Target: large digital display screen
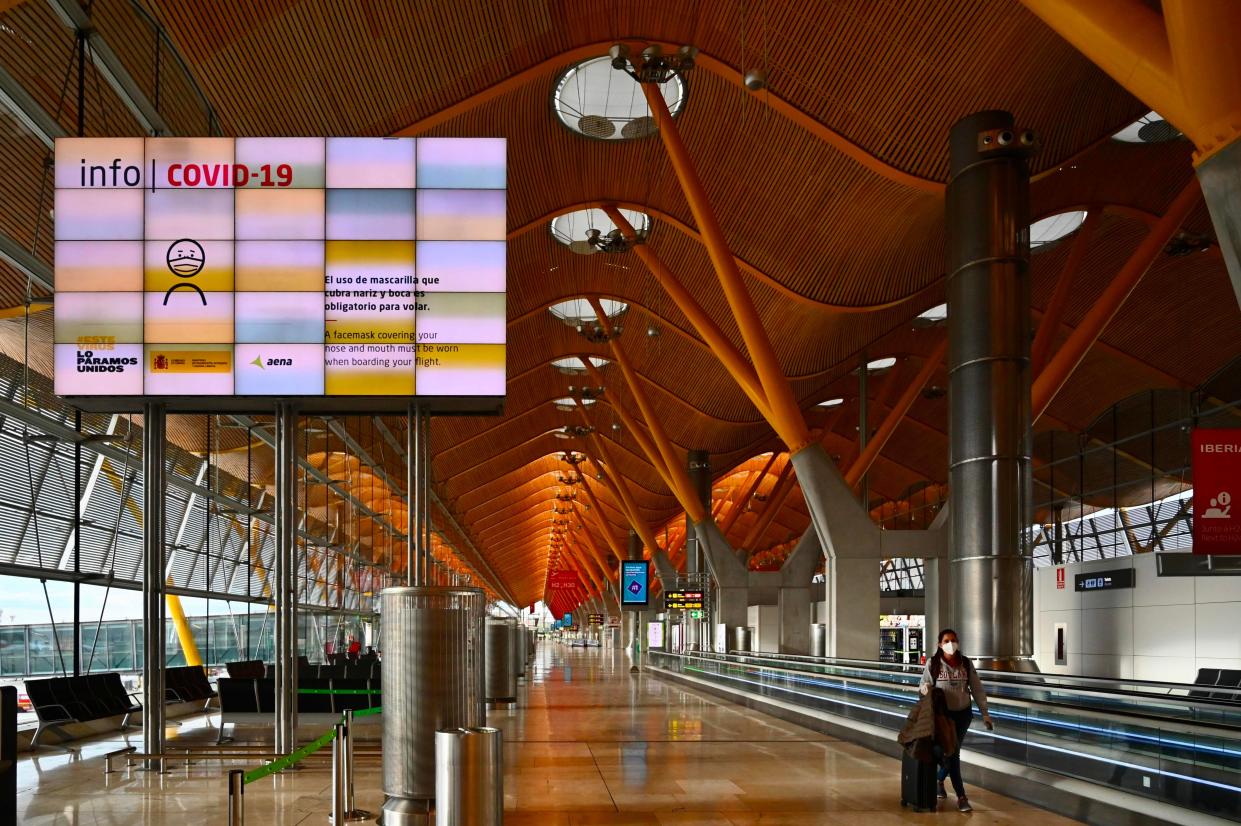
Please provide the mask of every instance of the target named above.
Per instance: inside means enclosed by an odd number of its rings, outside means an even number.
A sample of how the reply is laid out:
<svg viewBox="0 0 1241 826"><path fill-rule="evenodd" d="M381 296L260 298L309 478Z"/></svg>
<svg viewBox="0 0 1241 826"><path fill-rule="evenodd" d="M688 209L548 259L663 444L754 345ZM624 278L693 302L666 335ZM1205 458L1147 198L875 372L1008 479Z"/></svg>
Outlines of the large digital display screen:
<svg viewBox="0 0 1241 826"><path fill-rule="evenodd" d="M430 398L495 400L505 393L506 301L506 143L500 138L64 138L55 143L55 392L87 403L121 398L194 399L206 409L216 400L256 397L345 400Z"/></svg>
<svg viewBox="0 0 1241 826"><path fill-rule="evenodd" d="M649 598L648 563L644 561L634 561L626 560L621 562L621 608L639 608L648 606Z"/></svg>

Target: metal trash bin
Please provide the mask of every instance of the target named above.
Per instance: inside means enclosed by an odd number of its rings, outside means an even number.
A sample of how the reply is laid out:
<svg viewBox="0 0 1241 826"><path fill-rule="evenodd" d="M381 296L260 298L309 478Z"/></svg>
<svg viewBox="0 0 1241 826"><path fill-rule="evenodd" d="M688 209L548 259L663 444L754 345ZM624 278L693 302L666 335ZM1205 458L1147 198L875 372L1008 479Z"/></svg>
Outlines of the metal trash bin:
<svg viewBox="0 0 1241 826"><path fill-rule="evenodd" d="M465 727L479 723L478 710L482 704L477 693L482 686L475 669L483 647L485 595L481 589L426 586L389 587L380 594L384 639L383 692L383 786L386 797L383 809L383 822L389 826L426 823L435 792L436 768L433 755L437 731L444 728Z"/></svg>
<svg viewBox="0 0 1241 826"><path fill-rule="evenodd" d="M524 654L525 644L522 627L513 620L510 625L511 664L515 679L524 678L526 674L526 658Z"/></svg>
<svg viewBox="0 0 1241 826"><path fill-rule="evenodd" d="M436 733L436 826L501 826L503 819L503 780L502 735L499 729L483 727L443 730Z"/></svg>
<svg viewBox="0 0 1241 826"><path fill-rule="evenodd" d="M813 623L810 628L810 655L816 657L826 657L826 625L821 623Z"/></svg>
<svg viewBox="0 0 1241 826"><path fill-rule="evenodd" d="M752 651L752 643L753 629L746 626L737 626L732 628L732 644L731 649L735 651L748 653Z"/></svg>
<svg viewBox="0 0 1241 826"><path fill-rule="evenodd" d="M511 641L512 625L511 621L497 618L488 618L486 622L485 637L485 678L484 695L487 702L512 702L516 700L517 692L516 674L511 659L513 651Z"/></svg>

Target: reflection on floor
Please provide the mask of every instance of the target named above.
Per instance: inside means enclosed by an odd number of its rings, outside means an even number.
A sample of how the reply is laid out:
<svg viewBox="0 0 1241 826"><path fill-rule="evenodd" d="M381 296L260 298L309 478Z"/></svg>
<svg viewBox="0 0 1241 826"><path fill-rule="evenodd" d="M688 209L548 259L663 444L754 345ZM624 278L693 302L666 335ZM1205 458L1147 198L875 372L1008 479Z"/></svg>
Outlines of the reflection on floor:
<svg viewBox="0 0 1241 826"><path fill-rule="evenodd" d="M854 745L642 675L631 675L624 652L541 643L537 662L514 710L493 711L489 722L504 729L506 826L648 825L707 826L925 823L965 819L954 808L936 815L914 814L899 807L899 763ZM139 771L104 774L102 755L130 743L141 748L141 735L132 733L82 744L77 755L50 748L19 762L18 823L114 826L226 824L224 770L258 763L200 763L159 774ZM329 769L320 764L253 783L246 788L246 820L264 826L325 823L329 807ZM972 790L972 823L1062 824L1070 821L984 790ZM357 805L378 812L383 800L378 759L362 759L356 775ZM169 731L170 744L211 742L214 718L201 718ZM261 736L261 730L242 730L238 736Z"/></svg>

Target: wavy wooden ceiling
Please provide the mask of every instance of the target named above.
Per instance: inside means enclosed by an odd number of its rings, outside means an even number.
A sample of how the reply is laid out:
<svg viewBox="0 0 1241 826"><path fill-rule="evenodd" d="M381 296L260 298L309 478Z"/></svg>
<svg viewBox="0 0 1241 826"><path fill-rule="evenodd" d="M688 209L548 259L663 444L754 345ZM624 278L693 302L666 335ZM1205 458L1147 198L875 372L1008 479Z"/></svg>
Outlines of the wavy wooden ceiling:
<svg viewBox="0 0 1241 826"><path fill-rule="evenodd" d="M943 300L944 237L942 195L950 124L976 109L1006 108L1041 137L1031 198L1037 217L1091 204L1106 210L1079 276L1061 334L1066 335L1191 173L1189 144L1130 145L1107 138L1147 110L1013 1L815 0L796 2L555 0L406 3L143 0L174 42L228 135L392 134L499 135L509 138L509 387L502 418L439 418L433 425L436 489L521 603L542 597L561 450L590 446L555 438L552 430L581 420L552 405L584 377L567 377L548 365L555 357L605 353L545 311L555 301L594 293L630 302L621 341L674 443L711 452L720 518L739 508L728 538L739 543L751 533L784 465L781 457L759 478L777 439L635 256L574 256L548 235L549 217L581 204L614 201L646 206L656 217L649 243L738 346L742 344L659 139L614 143L587 140L562 127L550 109L551 88L574 54L601 54L617 38L693 44L703 51L679 125L792 386L829 451L845 463L856 453L857 381L850 373L862 354L898 356L897 366L869 383L872 426L886 412L944 331L913 328L912 317ZM1143 389L1196 387L1241 351L1237 305L1218 254L1161 258L1039 422L1038 429L1083 432L1110 405ZM73 96L60 93L74 41L41 0L30 0L0 14L0 61L69 129L77 118ZM871 500L898 500L919 485L946 481L946 401L920 397L869 474ZM5 115L0 229L51 261L43 147ZM613 430L615 404L638 412L615 368L604 368L609 391L590 413L647 521L675 542L681 510L629 434ZM94 22L152 97L154 43L128 0L94 0ZM138 126L105 84L87 84L87 134L139 134ZM206 119L180 73L165 70L160 111L180 133L203 133ZM809 523L796 485L754 548L785 542ZM1035 315L1048 301L1068 249L1064 244L1034 254L1032 268ZM347 426L400 479L401 461L362 419ZM615 542L629 529L610 490L594 487ZM0 300L19 304L26 285L13 270L0 266ZM737 83L742 71L765 67L771 91L750 95ZM47 322L32 325L31 365L46 364ZM25 352L11 321L0 332L5 352ZM1186 229L1211 236L1209 217L1199 208ZM882 175L847 154L859 150L890 169ZM847 399L839 409L815 407L836 395ZM756 500L736 502L758 480ZM398 440L404 424L388 421Z"/></svg>

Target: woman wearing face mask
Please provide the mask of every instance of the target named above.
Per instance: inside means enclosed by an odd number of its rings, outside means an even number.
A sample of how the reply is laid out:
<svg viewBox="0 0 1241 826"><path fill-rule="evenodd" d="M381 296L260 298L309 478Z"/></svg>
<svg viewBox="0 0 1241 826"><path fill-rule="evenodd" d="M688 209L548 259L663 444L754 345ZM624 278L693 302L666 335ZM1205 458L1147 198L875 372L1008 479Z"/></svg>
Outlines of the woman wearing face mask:
<svg viewBox="0 0 1241 826"><path fill-rule="evenodd" d="M927 663L921 678L920 693L927 694L932 687L944 690L948 714L955 725L959 744L963 741L972 720L972 703L977 702L984 724L989 731L994 729L988 710L985 692L971 660L962 654L956 632L951 629L945 629L939 633L939 648ZM947 798L944 781L950 777L958 802L958 809L962 812L972 811L964 790L961 775L959 749L956 753L944 759L938 771L938 798Z"/></svg>

